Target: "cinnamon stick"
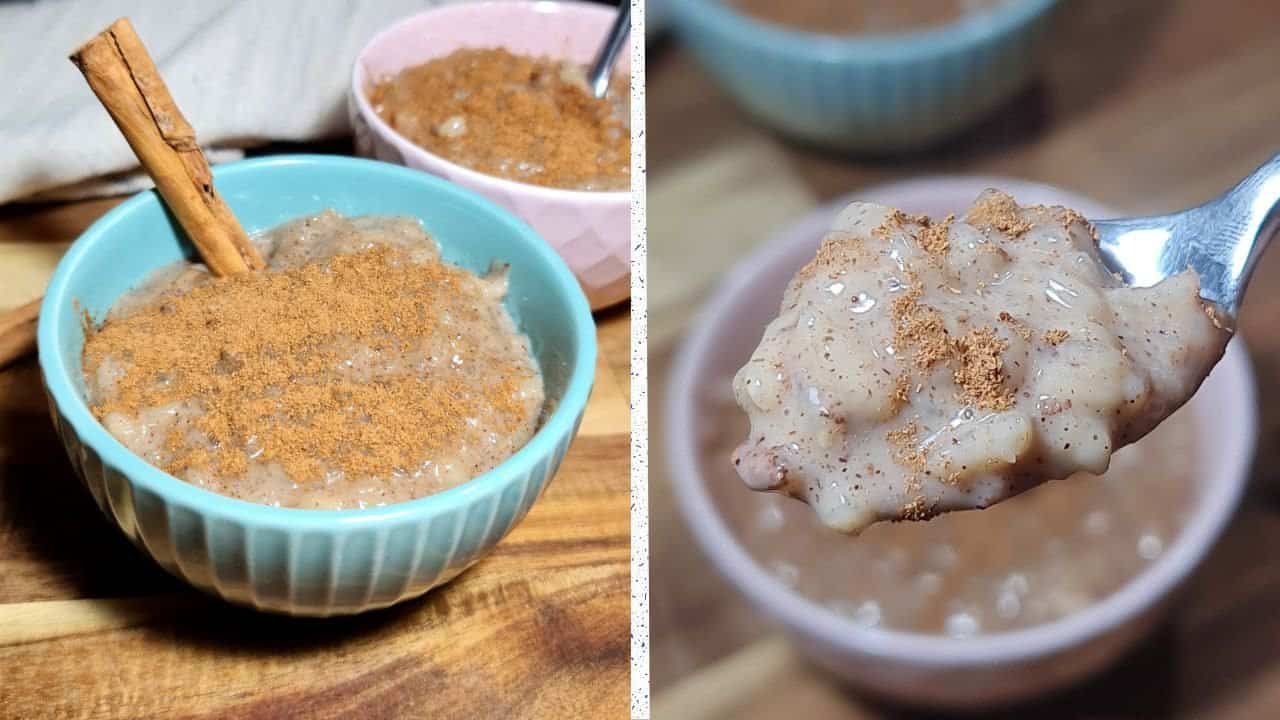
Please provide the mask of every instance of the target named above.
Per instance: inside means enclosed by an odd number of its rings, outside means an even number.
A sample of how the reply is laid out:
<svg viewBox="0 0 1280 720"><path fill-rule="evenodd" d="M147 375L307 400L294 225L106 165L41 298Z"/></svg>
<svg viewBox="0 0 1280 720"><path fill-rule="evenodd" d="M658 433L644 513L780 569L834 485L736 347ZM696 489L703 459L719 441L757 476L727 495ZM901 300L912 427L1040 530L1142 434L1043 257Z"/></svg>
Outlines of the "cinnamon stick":
<svg viewBox="0 0 1280 720"><path fill-rule="evenodd" d="M0 315L0 370L33 351L36 345L36 332L38 313L43 298L37 299L6 312Z"/></svg>
<svg viewBox="0 0 1280 720"><path fill-rule="evenodd" d="M169 207L213 274L222 276L263 268L265 263L240 224L215 189L207 159L197 143L195 132L175 103L147 51L127 18L120 18L70 56L123 135Z"/></svg>

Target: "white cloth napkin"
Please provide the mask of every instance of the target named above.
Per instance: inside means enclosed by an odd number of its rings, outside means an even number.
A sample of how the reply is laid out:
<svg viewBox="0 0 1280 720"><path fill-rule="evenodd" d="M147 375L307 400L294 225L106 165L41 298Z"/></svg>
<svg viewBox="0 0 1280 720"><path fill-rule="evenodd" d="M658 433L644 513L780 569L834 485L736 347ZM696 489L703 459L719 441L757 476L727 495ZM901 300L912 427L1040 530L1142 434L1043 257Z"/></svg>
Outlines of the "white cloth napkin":
<svg viewBox="0 0 1280 720"><path fill-rule="evenodd" d="M78 197L126 192L150 185L139 173L130 149L67 55L117 18L128 15L149 50L174 97L214 161L238 158L241 149L269 141L311 141L349 133L345 102L354 58L371 37L397 19L450 0L309 1L301 0L205 0L199 3L164 0L51 0L39 2L0 2L0 196L0 204L26 197Z"/></svg>

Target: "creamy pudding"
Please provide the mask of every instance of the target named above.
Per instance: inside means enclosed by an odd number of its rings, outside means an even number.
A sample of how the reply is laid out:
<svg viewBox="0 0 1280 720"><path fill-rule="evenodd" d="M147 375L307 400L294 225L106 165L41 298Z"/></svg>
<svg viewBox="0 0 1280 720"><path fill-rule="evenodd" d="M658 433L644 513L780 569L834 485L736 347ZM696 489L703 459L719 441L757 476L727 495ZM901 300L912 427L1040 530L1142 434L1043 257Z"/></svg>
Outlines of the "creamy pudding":
<svg viewBox="0 0 1280 720"><path fill-rule="evenodd" d="M750 418L750 430L731 460L750 488L787 494L808 503L828 527L855 533L876 520L925 519L946 511L987 507L1049 479L1106 471L1115 450L1144 436L1191 396L1223 351L1230 334L1198 295L1198 278L1189 270L1149 289L1126 288L1099 264L1091 226L1080 215L1061 207L1019 207L1010 196L988 190L961 219L916 217L882 206L856 202L843 211L812 262L799 272L785 293L780 313L733 382L737 402Z"/></svg>
<svg viewBox="0 0 1280 720"><path fill-rule="evenodd" d="M951 513L925 522L876 524L855 538L825 527L808 508L778 494L744 492L729 460L747 425L730 392L699 396L697 416L705 420L697 461L715 507L754 562L800 594L864 626L960 637L1031 627L1065 617L1107 597L1145 569L1171 545L1192 514L1196 497L1197 420L1190 408L1177 412L1142 440L1117 452L1104 476L1077 474L1067 479L1048 483L982 512Z"/></svg>
<svg viewBox="0 0 1280 720"><path fill-rule="evenodd" d="M621 74L613 79L605 98L595 99L586 86L586 68L580 64L514 54L504 49L463 49L381 79L367 93L375 112L390 126L416 144L451 161L480 172L522 182L565 189L596 191L618 191L630 189L630 137L629 78Z"/></svg>
<svg viewBox="0 0 1280 720"><path fill-rule="evenodd" d="M441 260L438 247L414 218L347 217L328 211L282 225L256 238L269 270L214 279L201 264L183 264L164 269L117 302L100 328L87 328L83 372L92 411L117 439L149 463L195 485L252 502L288 507L336 509L388 504L428 495L457 485L497 465L525 444L536 430L544 405L544 389L528 343L502 305L507 288L505 267L479 276Z"/></svg>

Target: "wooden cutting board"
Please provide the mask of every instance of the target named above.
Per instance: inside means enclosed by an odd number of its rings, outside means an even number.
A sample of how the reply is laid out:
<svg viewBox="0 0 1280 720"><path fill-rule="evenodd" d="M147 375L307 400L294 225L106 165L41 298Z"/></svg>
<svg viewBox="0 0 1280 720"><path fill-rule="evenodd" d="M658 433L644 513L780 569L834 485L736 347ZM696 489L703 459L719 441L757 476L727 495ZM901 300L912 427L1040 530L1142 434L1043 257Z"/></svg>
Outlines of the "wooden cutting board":
<svg viewBox="0 0 1280 720"><path fill-rule="evenodd" d="M201 717L255 718L298 717L492 717L619 718L627 715L629 695L629 310L625 307L597 316L600 353L596 386L578 437L543 498L493 554L443 588L389 610L351 618L316 621L269 616L232 607L192 590L142 555L103 517L73 474L50 423L38 371L31 358L0 374L0 688L0 718ZM65 205L0 208L0 311L38 295L67 242L119 200L98 200Z"/></svg>

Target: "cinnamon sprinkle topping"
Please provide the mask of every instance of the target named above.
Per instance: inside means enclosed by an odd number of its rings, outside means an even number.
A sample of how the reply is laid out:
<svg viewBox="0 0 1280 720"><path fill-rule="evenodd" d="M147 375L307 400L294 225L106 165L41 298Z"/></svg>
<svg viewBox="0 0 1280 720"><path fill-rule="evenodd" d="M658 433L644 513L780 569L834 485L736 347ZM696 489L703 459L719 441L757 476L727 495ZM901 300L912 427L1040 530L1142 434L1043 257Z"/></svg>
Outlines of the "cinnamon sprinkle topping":
<svg viewBox="0 0 1280 720"><path fill-rule="evenodd" d="M895 326L894 345L900 349L916 347L913 361L917 368L924 370L947 358L949 351L949 337L941 315L936 309L917 303L923 291L917 284L892 302L891 313Z"/></svg>
<svg viewBox="0 0 1280 720"><path fill-rule="evenodd" d="M964 393L964 399L982 409L1002 411L1013 406L1014 392L1005 386L1005 373L1001 353L1008 348L1008 341L998 337L992 328L984 327L972 330L953 344L957 359L953 372L954 380Z"/></svg>
<svg viewBox="0 0 1280 720"><path fill-rule="evenodd" d="M934 224L926 222L918 237L918 242L923 250L931 256L940 259L944 257L949 249L949 232L955 218L954 214L948 214L940 223Z"/></svg>
<svg viewBox="0 0 1280 720"><path fill-rule="evenodd" d="M1085 228L1094 242L1098 242L1099 238L1096 227L1077 211L1061 206L1036 206L1034 209L1048 212L1064 229L1069 231L1077 225Z"/></svg>
<svg viewBox="0 0 1280 720"><path fill-rule="evenodd" d="M410 68L377 83L368 93L370 103L385 122L423 148L484 173L551 187L588 190L625 190L629 185L630 159L630 131L620 103L628 94L626 77L612 82L608 97L598 100L587 91L583 68L567 63L515 54L503 49L471 49L464 49Z"/></svg>
<svg viewBox="0 0 1280 720"><path fill-rule="evenodd" d="M965 221L972 226L993 228L1015 239L1027 233L1034 226L1031 222L1024 220L1020 209L1015 200L1008 194L997 191L987 191L978 199L965 216Z"/></svg>
<svg viewBox="0 0 1280 720"><path fill-rule="evenodd" d="M900 508L900 517L904 520L919 521L926 520L932 517L934 513L929 505L923 496L918 495Z"/></svg>
<svg viewBox="0 0 1280 720"><path fill-rule="evenodd" d="M912 420L900 428L889 432L886 437L890 442L896 445L903 446L914 445L919 431L918 425L916 421Z"/></svg>
<svg viewBox="0 0 1280 720"><path fill-rule="evenodd" d="M448 338L456 352L454 363L474 359L477 345L460 327L500 329L497 303L484 280L440 261L412 262L404 249L380 246L280 271L243 274L200 285L184 294L173 294L121 318L111 318L87 338L84 355L85 372L92 374L109 358L126 368L109 397L95 398L91 409L99 419L179 403L196 403L203 411L190 426L174 430L164 441L173 458L163 469L178 476L200 467L227 478L246 473L251 447L260 449L253 462L277 463L296 484L324 482L325 472L336 469L349 477L380 477L416 466L436 452L481 441L469 418L488 417L486 432L510 432L536 418L537 411L521 399L521 387L535 376L533 368L512 358L493 358L493 377L482 385L463 383L421 356L432 338ZM425 372L412 369L427 362Z"/></svg>
<svg viewBox="0 0 1280 720"><path fill-rule="evenodd" d="M918 444L919 427L916 421L912 420L902 427L887 433L886 438L894 449L893 454L895 461L917 473L925 472L927 461L927 454Z"/></svg>
<svg viewBox="0 0 1280 720"><path fill-rule="evenodd" d="M904 373L896 378L891 397L891 411L896 414L898 410L909 402L909 395L911 387L910 382L910 377Z"/></svg>
<svg viewBox="0 0 1280 720"><path fill-rule="evenodd" d="M1061 329L1052 329L1045 332L1042 337L1044 342L1052 346L1057 346L1066 340L1069 336L1069 331Z"/></svg>
<svg viewBox="0 0 1280 720"><path fill-rule="evenodd" d="M865 250L861 239L848 233L834 231L825 236L813 260L803 266L797 274L797 278L802 281L811 280L822 268L841 267L855 267L859 257Z"/></svg>

